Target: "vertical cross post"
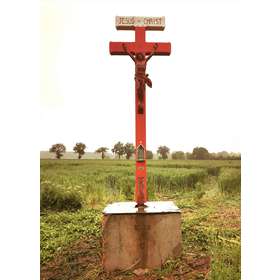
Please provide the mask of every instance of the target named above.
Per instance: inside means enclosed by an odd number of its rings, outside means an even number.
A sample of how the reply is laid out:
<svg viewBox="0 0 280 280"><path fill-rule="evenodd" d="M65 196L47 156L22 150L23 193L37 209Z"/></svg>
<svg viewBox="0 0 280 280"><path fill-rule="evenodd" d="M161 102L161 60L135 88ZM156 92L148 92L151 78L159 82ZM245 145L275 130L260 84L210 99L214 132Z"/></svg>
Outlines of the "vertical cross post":
<svg viewBox="0 0 280 280"><path fill-rule="evenodd" d="M171 43L160 43L146 42L145 35L146 30L164 30L165 24L165 17L116 17L116 28L119 30L135 30L135 42L110 42L109 45L110 55L129 55L135 64L135 121L136 125L135 146L136 173L135 174L135 192L134 197L138 207L143 206L148 199L147 189L146 168L146 84L150 87L152 87L152 83L146 72L146 66L149 59L154 55L170 55L171 49Z"/></svg>

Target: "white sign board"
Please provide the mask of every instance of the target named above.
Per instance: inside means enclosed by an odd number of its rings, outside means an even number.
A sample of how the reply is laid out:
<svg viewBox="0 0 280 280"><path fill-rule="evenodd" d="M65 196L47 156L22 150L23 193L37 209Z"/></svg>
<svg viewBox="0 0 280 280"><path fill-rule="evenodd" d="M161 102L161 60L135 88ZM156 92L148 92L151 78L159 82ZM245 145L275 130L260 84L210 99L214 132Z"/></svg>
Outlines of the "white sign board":
<svg viewBox="0 0 280 280"><path fill-rule="evenodd" d="M116 16L115 21L116 25L116 29L121 30L134 30L136 26L137 27L146 27L146 30L164 30L165 26L165 17L145 17L125 16Z"/></svg>

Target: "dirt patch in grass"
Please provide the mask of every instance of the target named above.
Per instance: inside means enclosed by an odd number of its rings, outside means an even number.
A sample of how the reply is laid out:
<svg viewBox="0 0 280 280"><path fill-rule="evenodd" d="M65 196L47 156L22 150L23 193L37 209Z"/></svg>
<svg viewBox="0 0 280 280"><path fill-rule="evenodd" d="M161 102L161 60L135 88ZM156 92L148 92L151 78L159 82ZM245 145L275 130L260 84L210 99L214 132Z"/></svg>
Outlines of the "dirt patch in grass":
<svg viewBox="0 0 280 280"><path fill-rule="evenodd" d="M235 207L219 207L214 213L209 216L208 224L209 222L218 227L225 228L241 229L240 228L240 209L239 209Z"/></svg>
<svg viewBox="0 0 280 280"><path fill-rule="evenodd" d="M187 255L183 255L182 257L175 260L171 260L167 261L165 265L160 269L151 270L144 275L140 276L135 275L132 271L128 271L123 273L119 272L107 273L103 271L95 278L87 278L83 277L78 279L103 279L101 280L110 279L114 279L119 280L123 279L138 280L145 280L143 279L151 280L166 279L164 280L179 279L186 279L190 280L201 279L205 279L209 273L211 260L210 256L195 254L189 254ZM90 272L86 275L90 276Z"/></svg>
<svg viewBox="0 0 280 280"><path fill-rule="evenodd" d="M105 272L102 267L101 245L100 241L92 238L88 238L86 239L82 239L74 243L70 246L57 253L53 260L41 267L41 280L89 280L98 279L103 280L114 279L118 280L123 279L143 280L170 279L187 279L191 280L200 279L208 279L204 278L209 274L211 260L209 256L197 253L191 253L183 254L181 258L174 260L167 261L165 265L160 269L151 270L146 274L142 276L137 276L131 271L122 272L118 271L110 273Z"/></svg>
<svg viewBox="0 0 280 280"><path fill-rule="evenodd" d="M100 241L92 238L88 238L77 241L70 246L57 253L53 260L41 267L41 280L62 280L77 279L90 265L94 264L99 265L100 258L99 253L100 249Z"/></svg>

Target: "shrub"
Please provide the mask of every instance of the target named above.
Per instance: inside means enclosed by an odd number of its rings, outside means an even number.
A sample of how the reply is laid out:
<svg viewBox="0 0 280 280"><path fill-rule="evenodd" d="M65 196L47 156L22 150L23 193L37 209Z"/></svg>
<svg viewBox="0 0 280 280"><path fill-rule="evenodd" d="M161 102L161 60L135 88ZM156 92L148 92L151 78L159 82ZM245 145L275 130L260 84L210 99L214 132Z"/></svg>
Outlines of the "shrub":
<svg viewBox="0 0 280 280"><path fill-rule="evenodd" d="M236 168L222 168L219 175L218 180L218 184L221 191L225 193L240 193L241 187L241 170Z"/></svg>
<svg viewBox="0 0 280 280"><path fill-rule="evenodd" d="M185 157L185 155L183 151L176 151L174 152L173 152L171 156L173 160L183 160L187 159Z"/></svg>
<svg viewBox="0 0 280 280"><path fill-rule="evenodd" d="M40 197L40 207L41 211L46 210L61 211L65 210L69 210L71 211L80 209L82 206L82 198L78 191L74 189L68 189L62 188L49 182L42 182L41 184Z"/></svg>

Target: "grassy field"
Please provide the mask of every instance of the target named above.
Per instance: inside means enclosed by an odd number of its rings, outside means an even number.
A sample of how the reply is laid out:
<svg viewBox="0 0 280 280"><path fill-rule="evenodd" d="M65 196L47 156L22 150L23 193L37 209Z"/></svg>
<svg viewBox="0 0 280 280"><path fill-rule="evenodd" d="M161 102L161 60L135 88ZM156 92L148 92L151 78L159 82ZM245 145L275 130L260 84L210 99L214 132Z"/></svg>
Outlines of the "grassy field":
<svg viewBox="0 0 280 280"><path fill-rule="evenodd" d="M173 200L182 211L182 223L183 253L180 258L168 261L161 269L151 271L143 278L135 276L131 271L110 273L103 272L101 264L101 228L102 210L107 203L118 201L132 200L134 189L134 161L115 160L41 160L41 279L162 279L198 279L235 280L240 279L240 176L240 161L202 161L186 160L182 161L168 160L152 160L147 162L149 200Z"/></svg>

